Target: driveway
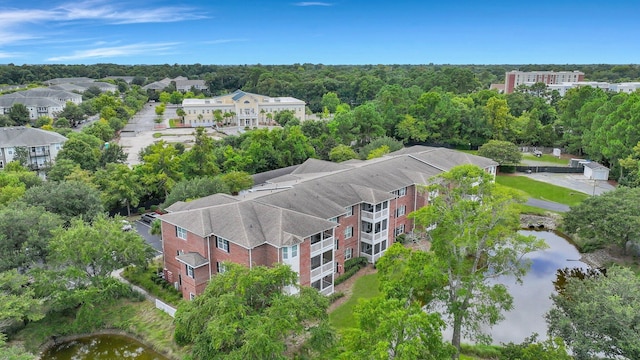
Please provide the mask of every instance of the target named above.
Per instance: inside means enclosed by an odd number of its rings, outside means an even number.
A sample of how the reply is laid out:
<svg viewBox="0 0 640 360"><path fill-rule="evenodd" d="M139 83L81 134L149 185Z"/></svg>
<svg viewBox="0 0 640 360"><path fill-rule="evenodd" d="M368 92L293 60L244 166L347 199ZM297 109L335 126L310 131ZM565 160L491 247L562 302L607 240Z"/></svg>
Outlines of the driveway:
<svg viewBox="0 0 640 360"><path fill-rule="evenodd" d="M138 220L133 223L133 227L138 234L144 238L146 242L150 245L160 254L162 253L162 242L161 237L157 235L153 235L149 233L150 226Z"/></svg>

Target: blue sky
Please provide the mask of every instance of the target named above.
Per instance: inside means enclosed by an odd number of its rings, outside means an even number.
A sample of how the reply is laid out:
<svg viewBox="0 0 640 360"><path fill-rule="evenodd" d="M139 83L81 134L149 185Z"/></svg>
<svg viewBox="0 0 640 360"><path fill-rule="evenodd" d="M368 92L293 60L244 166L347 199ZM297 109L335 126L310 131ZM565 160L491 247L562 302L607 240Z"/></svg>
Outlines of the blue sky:
<svg viewBox="0 0 640 360"><path fill-rule="evenodd" d="M48 0L0 0L0 63L29 64L85 64L106 63L129 64L292 64L297 63L352 64L589 64L599 63L626 64L640 62L640 1L632 0L593 1L541 0L525 2L496 0L386 1L369 0L297 1L211 0L207 1L85 0L68 1Z"/></svg>

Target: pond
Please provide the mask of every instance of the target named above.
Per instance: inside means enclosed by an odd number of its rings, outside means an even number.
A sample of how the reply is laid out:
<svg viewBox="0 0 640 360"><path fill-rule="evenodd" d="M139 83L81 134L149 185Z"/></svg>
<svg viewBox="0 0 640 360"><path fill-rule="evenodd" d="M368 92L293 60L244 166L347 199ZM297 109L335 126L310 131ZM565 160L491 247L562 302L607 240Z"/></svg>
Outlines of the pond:
<svg viewBox="0 0 640 360"><path fill-rule="evenodd" d="M523 231L519 233L526 235L533 235L544 240L550 248L529 254L527 257L532 260L531 269L523 279L522 285L516 283L514 277L504 277L497 280L502 284L506 285L514 299L514 307L512 311L505 313L505 320L492 328L490 332L493 338L493 343L497 344L510 342L519 343L532 334L537 333L540 339L546 339L547 325L544 318L545 313L553 306L550 296L555 290L553 282L556 281L557 269L574 268L589 269L588 265L578 260L582 257L575 246L554 232L546 231Z"/></svg>
<svg viewBox="0 0 640 360"><path fill-rule="evenodd" d="M151 360L168 360L167 358L154 351L150 348L131 338L119 335L92 335L60 344L53 347L44 352L41 357L42 360L110 360L120 359Z"/></svg>

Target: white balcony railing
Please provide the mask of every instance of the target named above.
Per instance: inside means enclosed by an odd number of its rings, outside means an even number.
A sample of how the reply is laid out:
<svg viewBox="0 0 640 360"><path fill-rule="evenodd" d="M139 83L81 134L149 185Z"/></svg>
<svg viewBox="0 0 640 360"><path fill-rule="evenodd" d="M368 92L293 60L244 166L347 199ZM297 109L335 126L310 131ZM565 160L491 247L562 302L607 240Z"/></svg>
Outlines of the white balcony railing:
<svg viewBox="0 0 640 360"><path fill-rule="evenodd" d="M325 239L314 244L311 244L311 253L313 254L319 252L324 252L321 250L325 250L334 246L334 237L330 237Z"/></svg>
<svg viewBox="0 0 640 360"><path fill-rule="evenodd" d="M389 213L389 209L383 209L383 210L375 212L361 211L361 219L364 220L371 222L376 222L388 218Z"/></svg>
<svg viewBox="0 0 640 360"><path fill-rule="evenodd" d="M335 262L331 261L329 262L324 264L316 268L311 270L311 279L312 283L317 277L322 277L324 276L332 273L334 268L334 263Z"/></svg>
<svg viewBox="0 0 640 360"><path fill-rule="evenodd" d="M361 235L361 240L362 240L369 243L379 242L388 237L388 235L386 230L385 230L378 233L370 233L362 232Z"/></svg>
<svg viewBox="0 0 640 360"><path fill-rule="evenodd" d="M332 294L334 291L334 286L332 283L330 286L321 290L320 293L326 296Z"/></svg>

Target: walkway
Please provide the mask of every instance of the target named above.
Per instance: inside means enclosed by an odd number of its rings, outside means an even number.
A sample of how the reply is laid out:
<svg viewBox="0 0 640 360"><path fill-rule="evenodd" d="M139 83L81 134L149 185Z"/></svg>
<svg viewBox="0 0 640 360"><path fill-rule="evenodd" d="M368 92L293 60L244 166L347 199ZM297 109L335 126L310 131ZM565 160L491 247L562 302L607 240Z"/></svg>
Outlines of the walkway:
<svg viewBox="0 0 640 360"><path fill-rule="evenodd" d="M571 208L567 205L554 202L542 200L531 198L529 198L526 203L526 205L541 208L547 210L558 212L568 212Z"/></svg>

